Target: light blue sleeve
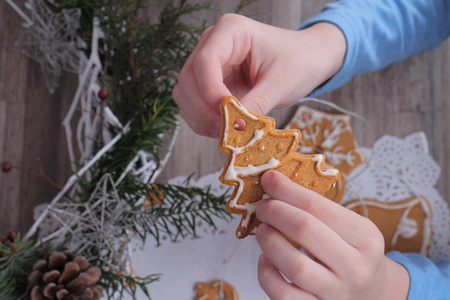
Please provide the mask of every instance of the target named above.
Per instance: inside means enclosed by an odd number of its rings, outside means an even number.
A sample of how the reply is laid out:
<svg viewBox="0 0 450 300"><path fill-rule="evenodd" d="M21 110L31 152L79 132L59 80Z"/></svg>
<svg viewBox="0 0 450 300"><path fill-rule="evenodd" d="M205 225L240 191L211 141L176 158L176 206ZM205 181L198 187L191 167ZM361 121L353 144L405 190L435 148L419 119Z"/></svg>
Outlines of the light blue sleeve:
<svg viewBox="0 0 450 300"><path fill-rule="evenodd" d="M411 281L409 293L407 300L421 300L425 299L430 300L437 300L450 299L450 259L440 259L433 261L420 254L406 253L406 254L395 251L387 254L388 257L404 266L408 271Z"/></svg>
<svg viewBox="0 0 450 300"><path fill-rule="evenodd" d="M392 63L404 60L409 56L420 53L425 50L435 48L450 35L450 0L342 0L326 4L321 13L303 23L300 28L305 28L317 22L329 22L338 26L344 33L347 43L347 50L343 66L333 77L312 92L312 96L338 88L348 81L356 74L363 73L380 69Z"/></svg>

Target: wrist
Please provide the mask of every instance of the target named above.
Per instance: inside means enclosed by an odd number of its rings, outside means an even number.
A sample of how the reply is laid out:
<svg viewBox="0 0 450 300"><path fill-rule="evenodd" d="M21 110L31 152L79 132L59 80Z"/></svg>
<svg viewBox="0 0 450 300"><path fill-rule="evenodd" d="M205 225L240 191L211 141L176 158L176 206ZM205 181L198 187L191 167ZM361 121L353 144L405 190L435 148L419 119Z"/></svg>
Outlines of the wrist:
<svg viewBox="0 0 450 300"><path fill-rule="evenodd" d="M309 42L314 46L314 50L316 57L316 61L320 62L317 69L319 70L318 81L317 85L321 84L337 73L343 65L347 48L346 38L340 28L333 24L328 22L319 22L301 31L308 36Z"/></svg>
<svg viewBox="0 0 450 300"><path fill-rule="evenodd" d="M380 294L379 299L407 299L409 291L410 285L410 277L408 272L406 268L400 264L392 260L385 256L386 275L381 279L385 281L382 285L382 290Z"/></svg>

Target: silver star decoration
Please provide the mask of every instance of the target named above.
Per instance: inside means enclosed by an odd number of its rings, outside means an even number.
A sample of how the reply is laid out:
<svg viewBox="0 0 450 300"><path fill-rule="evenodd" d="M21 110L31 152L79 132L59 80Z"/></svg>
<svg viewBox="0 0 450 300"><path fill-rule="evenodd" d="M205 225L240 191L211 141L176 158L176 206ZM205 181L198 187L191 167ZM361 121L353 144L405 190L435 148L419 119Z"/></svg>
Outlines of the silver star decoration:
<svg viewBox="0 0 450 300"><path fill-rule="evenodd" d="M88 260L99 259L108 264L110 268L122 272L131 272L128 250L128 245L131 239L131 231L127 228L129 224L124 224L124 213L128 212L133 213L130 205L125 201L121 199L114 186L111 175L106 174L99 181L88 202L84 203L59 203L50 209L50 213L55 219L61 223L63 227L70 235L70 240L66 245L68 249L85 256ZM92 248L96 248L100 251L96 256L92 256Z"/></svg>
<svg viewBox="0 0 450 300"><path fill-rule="evenodd" d="M76 31L79 26L79 20L81 13L81 9L59 9L55 7L50 7L51 3L40 0L31 0L25 4L31 15L31 23L26 25L27 29L17 40L16 45L28 56L37 62L41 67L47 87L50 93L54 93L59 84L60 77L63 70L76 73L79 73L80 58L79 49L82 42L77 37Z"/></svg>

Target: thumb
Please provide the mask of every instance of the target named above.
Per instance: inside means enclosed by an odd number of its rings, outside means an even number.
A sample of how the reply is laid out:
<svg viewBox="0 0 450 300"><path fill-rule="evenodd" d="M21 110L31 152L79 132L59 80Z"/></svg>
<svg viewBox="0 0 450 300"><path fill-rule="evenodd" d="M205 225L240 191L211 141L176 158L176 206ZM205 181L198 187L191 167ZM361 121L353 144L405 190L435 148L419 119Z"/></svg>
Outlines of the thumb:
<svg viewBox="0 0 450 300"><path fill-rule="evenodd" d="M254 113L261 115L266 115L275 105L272 104L273 100L266 95L265 93L256 91L255 93L253 90L251 92L247 93L244 97L240 99L240 103L248 110Z"/></svg>
<svg viewBox="0 0 450 300"><path fill-rule="evenodd" d="M274 107L280 102L280 94L274 86L273 81L267 75L262 78L259 78L251 89L240 99L240 103L249 110L254 113L262 115L265 115Z"/></svg>
<svg viewBox="0 0 450 300"><path fill-rule="evenodd" d="M249 91L240 99L240 103L249 110L257 114L265 115L276 106L282 104L290 104L292 96L291 95L295 91L289 91L294 88L288 87L284 81L280 78L273 78L273 76L267 76L268 74L263 78L259 79L253 88Z"/></svg>

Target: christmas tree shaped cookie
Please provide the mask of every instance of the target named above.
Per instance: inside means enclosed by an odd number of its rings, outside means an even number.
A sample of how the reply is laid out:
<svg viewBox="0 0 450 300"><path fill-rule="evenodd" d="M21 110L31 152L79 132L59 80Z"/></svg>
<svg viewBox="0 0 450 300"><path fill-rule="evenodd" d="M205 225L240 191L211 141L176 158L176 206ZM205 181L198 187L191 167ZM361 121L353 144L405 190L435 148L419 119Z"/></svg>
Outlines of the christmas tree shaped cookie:
<svg viewBox="0 0 450 300"><path fill-rule="evenodd" d="M223 99L220 106L222 119L222 129L219 144L219 150L229 155L224 169L220 177L221 182L235 188L227 204L227 211L242 215L242 219L236 233L237 238L243 238L250 234L254 234L256 229L260 222L255 215L256 204L264 197L264 192L260 184L260 180L264 172L271 169L277 170L287 176L293 181L318 193L323 194L333 187L339 177L338 170L331 168L324 170L325 156L321 154L311 155L305 155L296 152L302 135L297 129L279 130L275 129L275 122L273 118L255 114L245 109L234 97L228 96Z"/></svg>

